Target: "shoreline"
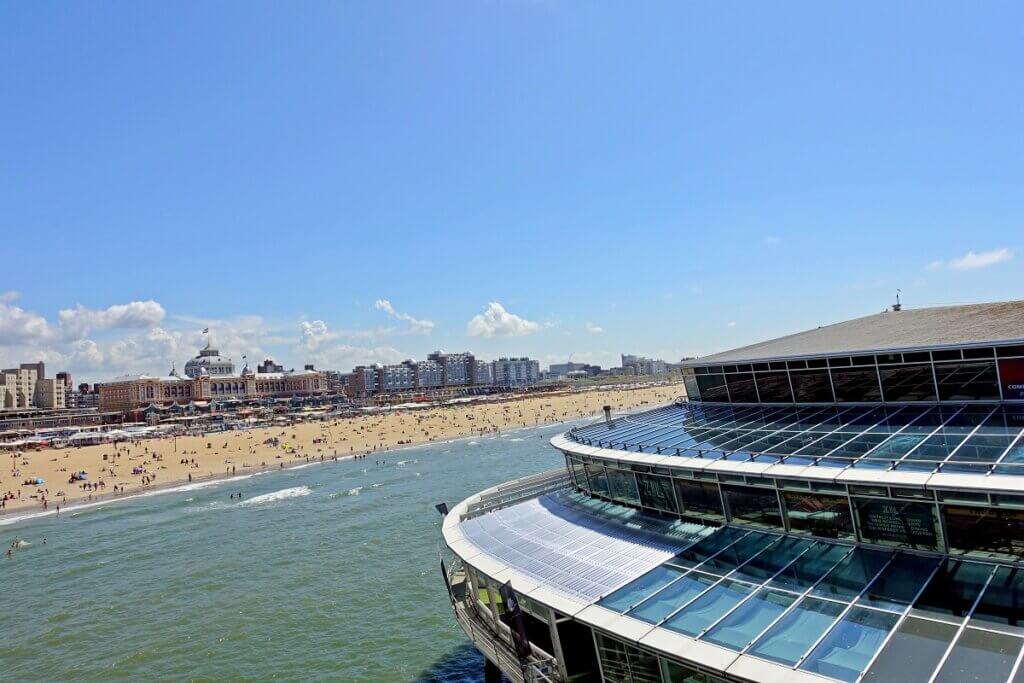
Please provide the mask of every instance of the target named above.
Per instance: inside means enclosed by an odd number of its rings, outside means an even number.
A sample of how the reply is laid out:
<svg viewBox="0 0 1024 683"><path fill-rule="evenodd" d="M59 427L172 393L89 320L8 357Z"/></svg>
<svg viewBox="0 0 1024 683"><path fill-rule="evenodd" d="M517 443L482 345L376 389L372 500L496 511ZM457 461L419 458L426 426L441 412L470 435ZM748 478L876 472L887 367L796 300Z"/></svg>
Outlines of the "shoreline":
<svg viewBox="0 0 1024 683"><path fill-rule="evenodd" d="M86 505L127 499L191 485L209 485L268 471L290 469L310 464L385 453L401 449L561 424L571 424L601 418L603 406L610 405L616 414L660 406L678 398L680 384L574 393L563 396L530 397L506 402L433 408L421 411L399 411L331 420L316 420L199 435L84 446L73 449L45 449L12 454L9 476L0 477L0 490L13 496L0 511L0 524L7 525L13 519L50 514ZM73 471L89 473L89 483L105 482L107 486L63 485ZM45 480L47 485L26 485L34 476ZM50 504L43 510L43 493Z"/></svg>
<svg viewBox="0 0 1024 683"><path fill-rule="evenodd" d="M190 481L186 479L160 483L143 490L124 494L110 492L93 494L91 501L88 495L78 497L68 502L60 511L64 514L113 502L126 501L167 493L199 489L232 481L243 480L271 472L282 472L299 469L310 466L344 462L366 456L372 453L387 453L434 445L448 444L469 439L488 438L500 438L501 431L490 434L467 433L441 440L430 440L387 447L382 449L313 458L299 458L286 462L277 461L276 466L253 466L240 474L214 474L195 477ZM0 510L0 527L10 526L21 522L57 515L56 506L43 510L23 507ZM531 426L517 427L506 430L508 434L517 432L591 420L601 417L602 413L598 412L568 420L541 422Z"/></svg>

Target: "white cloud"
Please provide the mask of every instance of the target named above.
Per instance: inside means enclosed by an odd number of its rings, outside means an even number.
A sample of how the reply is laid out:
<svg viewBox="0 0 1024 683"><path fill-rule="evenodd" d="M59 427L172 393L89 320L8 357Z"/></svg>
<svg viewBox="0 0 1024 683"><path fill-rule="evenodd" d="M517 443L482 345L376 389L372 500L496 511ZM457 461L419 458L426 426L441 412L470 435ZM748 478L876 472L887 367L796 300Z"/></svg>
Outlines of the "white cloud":
<svg viewBox="0 0 1024 683"><path fill-rule="evenodd" d="M1008 248L999 248L982 252L977 252L970 250L962 256L945 261L939 260L932 261L928 265L928 270L939 270L945 268L960 271L974 270L988 267L993 265L1011 260L1015 254Z"/></svg>
<svg viewBox="0 0 1024 683"><path fill-rule="evenodd" d="M20 299L21 295L20 291L12 290L7 290L9 291L0 292L0 303L12 303Z"/></svg>
<svg viewBox="0 0 1024 683"><path fill-rule="evenodd" d="M729 321L727 324L728 327L735 327L737 326L737 322L735 321Z"/></svg>
<svg viewBox="0 0 1024 683"><path fill-rule="evenodd" d="M949 263L949 267L955 270L971 270L986 267L1010 260L1013 256L1012 251L1007 248L1001 248L989 251L977 253L973 251L969 251L964 256L952 259Z"/></svg>
<svg viewBox="0 0 1024 683"><path fill-rule="evenodd" d="M766 245L775 245L780 244L782 240L778 237L773 235L768 235L770 236L765 236L763 240Z"/></svg>
<svg viewBox="0 0 1024 683"><path fill-rule="evenodd" d="M586 331L592 334L600 334L604 332L603 328L589 321L585 323L585 327Z"/></svg>
<svg viewBox="0 0 1024 683"><path fill-rule="evenodd" d="M330 333L325 322L321 320L315 320L313 321L302 321L300 324L300 347L308 351L315 351L324 344L332 341L336 336Z"/></svg>
<svg viewBox="0 0 1024 683"><path fill-rule="evenodd" d="M509 312L499 302L490 302L484 313L474 316L467 324L467 332L468 336L485 338L523 336L538 332L542 329L542 325L536 322L527 320Z"/></svg>
<svg viewBox="0 0 1024 683"><path fill-rule="evenodd" d="M95 341L87 339L76 340L72 345L72 352L70 356L66 361L70 364L82 368L93 369L97 369L103 366L105 359L104 355Z"/></svg>
<svg viewBox="0 0 1024 683"><path fill-rule="evenodd" d="M46 319L39 315L7 303L0 303L0 346L7 346L25 342L42 342L52 337L52 331Z"/></svg>
<svg viewBox="0 0 1024 683"><path fill-rule="evenodd" d="M63 309L58 312L58 319L62 332L70 338L82 338L94 330L125 329L134 329L151 327L160 323L166 315L164 308L157 301L147 300L114 305L102 310L92 309L79 305L72 309Z"/></svg>
<svg viewBox="0 0 1024 683"><path fill-rule="evenodd" d="M396 311L390 301L385 299L378 299L375 303L375 309L384 311L390 317L410 323L411 332L428 333L432 331L435 325L433 321L425 319L418 319L406 313L401 313Z"/></svg>

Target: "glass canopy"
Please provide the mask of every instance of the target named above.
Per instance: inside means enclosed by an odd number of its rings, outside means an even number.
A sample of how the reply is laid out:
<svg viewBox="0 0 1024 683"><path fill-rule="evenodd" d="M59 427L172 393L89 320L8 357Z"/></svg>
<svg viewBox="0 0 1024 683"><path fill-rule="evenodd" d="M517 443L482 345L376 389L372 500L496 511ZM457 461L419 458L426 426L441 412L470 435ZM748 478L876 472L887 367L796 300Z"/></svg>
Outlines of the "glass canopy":
<svg viewBox="0 0 1024 683"><path fill-rule="evenodd" d="M655 569L603 598L598 604L622 614L741 653L841 681L951 681L1004 682L1018 679L1024 642L1024 569L1006 565L875 549L724 526Z"/></svg>
<svg viewBox="0 0 1024 683"><path fill-rule="evenodd" d="M681 403L572 430L568 436L581 444L637 452L688 457L840 467L861 467L907 471L1024 474L1024 405L964 404L855 406L748 406L691 402Z"/></svg>

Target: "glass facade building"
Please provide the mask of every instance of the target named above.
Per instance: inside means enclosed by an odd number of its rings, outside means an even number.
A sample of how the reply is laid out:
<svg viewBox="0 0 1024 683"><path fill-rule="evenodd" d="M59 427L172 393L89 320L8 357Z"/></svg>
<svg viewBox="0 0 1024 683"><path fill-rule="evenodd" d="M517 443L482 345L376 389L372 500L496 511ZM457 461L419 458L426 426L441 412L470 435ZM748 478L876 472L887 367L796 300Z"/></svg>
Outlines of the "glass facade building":
<svg viewBox="0 0 1024 683"><path fill-rule="evenodd" d="M552 628L552 680L655 681L972 681L1024 683L1024 309L1021 301L908 312L898 310L691 361L681 369L687 396L653 410L579 426L551 440L564 455L568 492L546 495L534 512L590 534L601 519L600 533L573 547L525 514L526 504L508 502L508 485L490 526L520 536L513 542L471 535L464 517L445 520L447 545L461 560L541 605ZM558 638L560 623L584 628L591 637L568 646ZM579 581L612 573L603 584L580 595ZM594 663L574 672L567 649ZM583 563L569 573L552 570L568 563Z"/></svg>

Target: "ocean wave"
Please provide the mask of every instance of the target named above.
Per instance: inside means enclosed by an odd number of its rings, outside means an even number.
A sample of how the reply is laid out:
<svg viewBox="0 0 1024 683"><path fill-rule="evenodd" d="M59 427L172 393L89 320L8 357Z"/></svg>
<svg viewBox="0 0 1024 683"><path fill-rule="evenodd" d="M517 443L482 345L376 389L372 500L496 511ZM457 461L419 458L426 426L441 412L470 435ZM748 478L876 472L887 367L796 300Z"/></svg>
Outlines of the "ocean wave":
<svg viewBox="0 0 1024 683"><path fill-rule="evenodd" d="M522 438L516 437L518 438L513 438L508 441L512 442L521 442L525 440Z"/></svg>
<svg viewBox="0 0 1024 683"><path fill-rule="evenodd" d="M298 486L284 489L246 499L239 503L239 506L249 506L275 502L282 500L310 495L312 491L308 486Z"/></svg>

